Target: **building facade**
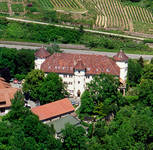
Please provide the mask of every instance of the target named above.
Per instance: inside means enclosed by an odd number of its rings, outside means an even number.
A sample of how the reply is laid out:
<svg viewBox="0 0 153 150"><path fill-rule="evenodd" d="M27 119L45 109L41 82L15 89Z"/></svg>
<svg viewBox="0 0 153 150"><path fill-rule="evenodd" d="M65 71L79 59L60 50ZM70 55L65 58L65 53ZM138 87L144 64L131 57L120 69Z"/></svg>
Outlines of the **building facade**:
<svg viewBox="0 0 153 150"><path fill-rule="evenodd" d="M126 83L128 64L128 57L121 51L116 54L113 58L113 59L106 56L98 55L77 54L59 53L54 53L53 55L49 56L48 55L48 51L46 54L46 49L42 48L36 52L35 55L36 58L35 63L35 69L40 69L46 73L53 72L58 73L61 78L62 78L63 82L67 85L67 89L71 96L74 97L80 97L81 95L84 91L86 87L87 83L88 83L92 80L94 75L97 75L101 73L111 74L119 77L120 81L125 84Z"/></svg>

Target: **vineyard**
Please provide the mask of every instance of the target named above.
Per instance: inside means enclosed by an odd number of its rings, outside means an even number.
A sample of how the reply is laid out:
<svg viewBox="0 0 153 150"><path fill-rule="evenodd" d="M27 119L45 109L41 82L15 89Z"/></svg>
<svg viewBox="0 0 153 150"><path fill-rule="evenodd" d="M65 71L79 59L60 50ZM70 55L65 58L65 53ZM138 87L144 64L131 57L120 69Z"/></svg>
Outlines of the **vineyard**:
<svg viewBox="0 0 153 150"><path fill-rule="evenodd" d="M82 6L79 1L75 0L39 0L39 1L42 5L44 8L48 8L61 9L82 9L83 8L83 4Z"/></svg>
<svg viewBox="0 0 153 150"><path fill-rule="evenodd" d="M89 0L95 8L95 12L97 13L97 18L95 22L95 26L99 28L103 27L104 28L116 28L124 30L133 30L133 22L137 21L138 22L149 23L153 23L153 17L151 12L144 8L131 6L123 6L119 1L115 0ZM81 1L84 2L84 0Z"/></svg>
<svg viewBox="0 0 153 150"><path fill-rule="evenodd" d="M153 16L150 10L141 7L129 5L122 5L124 4L119 1L121 0L0 0L0 13L3 13L11 15L17 14L24 15L28 12L32 12L34 14L43 13L43 11L39 11L41 7L41 10L55 10L59 12L69 11L74 13L81 12L82 15L83 13L84 12L90 14L89 17L83 18L86 22L91 19L93 20L92 24L94 28L98 29L99 28L111 29L120 30L134 31L135 26L141 23L145 25L146 23L150 30L147 31L153 30L151 26L151 28L150 27L153 23ZM29 6L27 5L30 4Z"/></svg>

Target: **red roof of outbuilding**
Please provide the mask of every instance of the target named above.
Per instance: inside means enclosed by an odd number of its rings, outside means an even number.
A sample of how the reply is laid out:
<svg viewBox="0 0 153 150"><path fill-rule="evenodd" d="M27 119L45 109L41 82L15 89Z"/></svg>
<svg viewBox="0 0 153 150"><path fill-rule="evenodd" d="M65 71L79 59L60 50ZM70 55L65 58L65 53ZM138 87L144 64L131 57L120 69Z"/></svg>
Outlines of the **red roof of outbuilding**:
<svg viewBox="0 0 153 150"><path fill-rule="evenodd" d="M0 102L4 102L4 104L2 104L1 103L0 108L4 108L12 106L11 105L11 99L15 98L14 97L15 92L16 93L18 89L14 88L3 88L5 89L0 89Z"/></svg>
<svg viewBox="0 0 153 150"><path fill-rule="evenodd" d="M18 89L16 88L12 88L10 84L6 82L5 83L5 79L1 77L0 78L0 101L1 105L0 103L0 108L4 108L12 106L11 105L11 99L15 98L14 97L15 92L16 93Z"/></svg>
<svg viewBox="0 0 153 150"><path fill-rule="evenodd" d="M116 53L118 54L113 57L115 61L127 61L128 59L128 58L122 50L119 51L121 52Z"/></svg>
<svg viewBox="0 0 153 150"><path fill-rule="evenodd" d="M57 116L71 112L75 111L74 110L74 108L68 98L67 98L53 102L43 105L36 107L35 107L31 109L33 113L37 115L39 118L39 120L46 120Z"/></svg>
<svg viewBox="0 0 153 150"><path fill-rule="evenodd" d="M50 54L44 47L42 47L35 52L35 56L41 58L46 58L51 55Z"/></svg>
<svg viewBox="0 0 153 150"><path fill-rule="evenodd" d="M54 54L47 58L41 66L41 70L45 72L53 72L60 73L73 74L76 67L79 68L86 68L86 74L90 74L94 75L102 73L105 73L119 76L120 72L120 70L115 61L110 58L106 56L98 55L80 54L61 53L54 53ZM79 62L78 61L79 59L81 61ZM77 62L79 63L77 64L76 62Z"/></svg>
<svg viewBox="0 0 153 150"><path fill-rule="evenodd" d="M0 89L6 88L10 88L11 86L9 83L5 82L5 79L1 77L0 78Z"/></svg>

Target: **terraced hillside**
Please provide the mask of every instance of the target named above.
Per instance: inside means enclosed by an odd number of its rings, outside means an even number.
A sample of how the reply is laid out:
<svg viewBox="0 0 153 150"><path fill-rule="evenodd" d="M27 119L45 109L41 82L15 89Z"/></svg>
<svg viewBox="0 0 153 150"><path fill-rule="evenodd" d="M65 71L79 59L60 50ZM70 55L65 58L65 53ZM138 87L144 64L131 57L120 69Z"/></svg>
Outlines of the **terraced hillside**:
<svg viewBox="0 0 153 150"><path fill-rule="evenodd" d="M82 9L83 8L83 4L82 6L81 3L77 0L39 0L43 7L46 8L62 9Z"/></svg>
<svg viewBox="0 0 153 150"><path fill-rule="evenodd" d="M95 22L96 27L101 28L101 27L108 28L116 28L124 30L133 30L133 22L137 21L138 22L153 24L153 18L152 13L148 10L144 8L131 6L126 6L122 5L122 3L117 0L88 0L92 5L95 9L95 11L97 14L97 18ZM82 0L82 3L85 3L85 0ZM86 7L88 7L87 4Z"/></svg>
<svg viewBox="0 0 153 150"><path fill-rule="evenodd" d="M144 8L136 6L122 5L124 4L119 1L121 0L0 0L0 13L4 13L12 15L15 14L19 14L23 15L27 13L29 10L34 14L44 13L43 12L39 12L40 8L46 10L53 10L64 12L62 11L79 12L86 12L90 13L90 17L84 19L88 20L92 18L94 20L93 27L97 29L100 28L120 30L134 31L134 27L136 29L139 24L143 24L149 28L147 32L153 31L153 17L152 13L148 10Z"/></svg>

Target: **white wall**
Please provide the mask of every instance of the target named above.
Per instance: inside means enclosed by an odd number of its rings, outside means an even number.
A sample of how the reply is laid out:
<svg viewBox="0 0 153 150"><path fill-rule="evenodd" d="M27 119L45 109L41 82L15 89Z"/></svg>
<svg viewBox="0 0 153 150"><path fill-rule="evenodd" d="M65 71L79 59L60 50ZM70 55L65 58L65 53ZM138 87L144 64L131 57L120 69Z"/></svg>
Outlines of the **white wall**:
<svg viewBox="0 0 153 150"><path fill-rule="evenodd" d="M116 63L120 68L120 78L124 81L126 81L127 77L128 66L128 62L127 61L125 62L118 62L120 61L116 62Z"/></svg>
<svg viewBox="0 0 153 150"><path fill-rule="evenodd" d="M59 74L59 75L62 79L64 83L65 83L67 87L67 91L69 92L71 96L74 96L74 75L72 74Z"/></svg>
<svg viewBox="0 0 153 150"><path fill-rule="evenodd" d="M86 83L88 83L92 80L92 76L91 75L87 75L86 77L85 72L85 70L80 70L82 71L76 70L74 71L74 75L72 74L60 74L58 75L62 78L63 82L67 85L67 90L70 94L72 97L76 97L78 96L78 92L80 89L81 96L84 91L86 87Z"/></svg>
<svg viewBox="0 0 153 150"><path fill-rule="evenodd" d="M39 58L36 58L35 61L35 69L40 69L41 65L45 60L43 57L43 59Z"/></svg>

